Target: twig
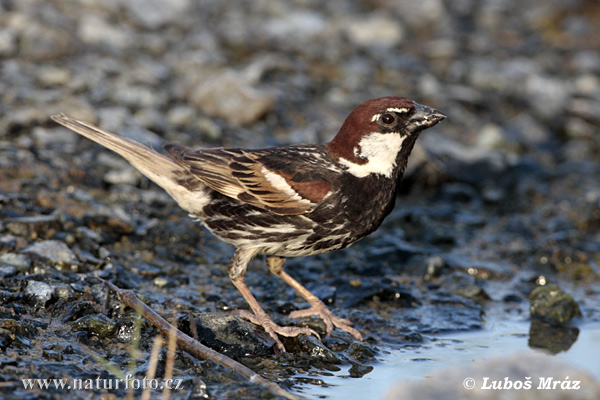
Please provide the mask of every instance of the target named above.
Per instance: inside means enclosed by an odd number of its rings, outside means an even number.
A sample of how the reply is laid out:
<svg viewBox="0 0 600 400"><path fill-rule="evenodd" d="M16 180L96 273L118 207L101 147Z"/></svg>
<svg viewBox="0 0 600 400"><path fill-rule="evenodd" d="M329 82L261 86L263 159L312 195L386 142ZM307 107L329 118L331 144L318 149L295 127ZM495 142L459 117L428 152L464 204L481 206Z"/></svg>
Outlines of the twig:
<svg viewBox="0 0 600 400"><path fill-rule="evenodd" d="M299 397L286 391L274 383L266 379L240 363L201 344L176 328L176 343L183 350L196 357L204 359L209 359L216 363L233 370L251 382L260 385L275 395L294 400L299 400ZM169 337L170 332L173 327L167 321L136 297L132 291L121 289L110 282L102 280L106 285L117 294L118 298L126 305L142 314L147 320L155 326L164 337Z"/></svg>
<svg viewBox="0 0 600 400"><path fill-rule="evenodd" d="M167 356L164 379L170 382L173 376L176 346L177 323L175 317L174 320L169 331ZM161 400L169 400L170 396L170 385L166 385L163 391Z"/></svg>
<svg viewBox="0 0 600 400"><path fill-rule="evenodd" d="M156 371L158 362L160 349L163 343L163 340L161 336L157 335L154 340L151 352L147 373L147 377L148 381L152 381L156 375ZM141 400L150 400L151 394L151 390L149 386L145 388L142 394Z"/></svg>

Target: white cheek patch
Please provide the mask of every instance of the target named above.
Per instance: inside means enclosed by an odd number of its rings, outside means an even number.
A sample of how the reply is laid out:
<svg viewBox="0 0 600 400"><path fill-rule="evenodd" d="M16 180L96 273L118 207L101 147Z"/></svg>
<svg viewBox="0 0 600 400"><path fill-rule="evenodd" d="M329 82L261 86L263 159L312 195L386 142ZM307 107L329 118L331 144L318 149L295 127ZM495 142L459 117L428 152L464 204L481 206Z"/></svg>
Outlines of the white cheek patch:
<svg viewBox="0 0 600 400"><path fill-rule="evenodd" d="M373 132L363 137L359 142L358 146L354 148L354 152L357 157L368 160L365 164L357 164L340 157L340 163L347 167L348 172L360 178L364 177L370 174L380 174L390 179L396 165L396 159L398 154L406 137L396 133L390 133L384 134L377 132Z"/></svg>

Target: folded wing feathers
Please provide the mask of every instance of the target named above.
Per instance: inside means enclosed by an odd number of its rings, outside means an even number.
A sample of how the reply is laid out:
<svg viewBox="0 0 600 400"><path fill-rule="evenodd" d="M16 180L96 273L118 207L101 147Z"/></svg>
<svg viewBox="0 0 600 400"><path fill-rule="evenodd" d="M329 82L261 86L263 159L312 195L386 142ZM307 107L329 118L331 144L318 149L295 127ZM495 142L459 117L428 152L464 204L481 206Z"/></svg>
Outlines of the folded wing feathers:
<svg viewBox="0 0 600 400"><path fill-rule="evenodd" d="M239 199L252 205L284 215L301 214L310 210L314 206L313 202L300 196L285 180L274 172L266 169L257 159L261 156L261 150L251 153L243 150L218 148L212 149L190 150L178 145L168 145L164 148L173 158L176 162L189 166L191 172L213 189L227 196Z"/></svg>

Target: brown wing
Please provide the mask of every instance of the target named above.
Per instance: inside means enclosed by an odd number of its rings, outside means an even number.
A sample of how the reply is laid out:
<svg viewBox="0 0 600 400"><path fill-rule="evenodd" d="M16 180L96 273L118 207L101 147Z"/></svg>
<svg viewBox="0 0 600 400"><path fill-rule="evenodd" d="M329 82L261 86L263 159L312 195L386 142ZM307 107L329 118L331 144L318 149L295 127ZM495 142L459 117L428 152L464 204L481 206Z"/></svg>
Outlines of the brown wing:
<svg viewBox="0 0 600 400"><path fill-rule="evenodd" d="M195 150L179 145L169 144L164 148L177 163L187 166L192 174L212 189L225 195L281 215L296 215L308 212L329 194L331 186L326 174L318 173L320 167L317 154L306 151L307 147L302 147L305 151L295 152L293 147L262 150L249 150L216 148Z"/></svg>

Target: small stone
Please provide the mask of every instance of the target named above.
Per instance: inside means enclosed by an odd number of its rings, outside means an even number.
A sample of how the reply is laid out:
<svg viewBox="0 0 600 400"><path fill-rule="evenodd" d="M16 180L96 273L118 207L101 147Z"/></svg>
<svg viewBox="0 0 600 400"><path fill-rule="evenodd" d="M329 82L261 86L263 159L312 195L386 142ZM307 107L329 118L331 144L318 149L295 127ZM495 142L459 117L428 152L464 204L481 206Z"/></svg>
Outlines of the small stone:
<svg viewBox="0 0 600 400"><path fill-rule="evenodd" d="M27 255L23 254L11 253L7 253L0 256L0 264L6 264L14 267L20 270L25 270L31 267L31 259Z"/></svg>
<svg viewBox="0 0 600 400"><path fill-rule="evenodd" d="M228 123L234 126L247 125L254 122L273 109L275 103L274 94L255 88L244 78L244 74L229 70L219 73L212 73L201 81L191 84L189 95L191 101L206 114L223 119Z"/></svg>
<svg viewBox="0 0 600 400"><path fill-rule="evenodd" d="M50 300L54 292L53 288L48 284L44 282L36 281L28 281L28 284L25 290L26 295L31 296L35 301L37 303L43 306Z"/></svg>
<svg viewBox="0 0 600 400"><path fill-rule="evenodd" d="M336 354L323 345L316 336L300 334L293 339L293 344L289 344L290 340L286 340L286 347L289 351L306 353L313 361L317 361L334 364L339 364L343 362L338 358Z"/></svg>
<svg viewBox="0 0 600 400"><path fill-rule="evenodd" d="M97 15L91 13L84 14L80 21L78 34L81 40L87 44L108 46L113 48L122 50L130 46L133 41L134 35L120 25L116 24L111 24Z"/></svg>
<svg viewBox="0 0 600 400"><path fill-rule="evenodd" d="M54 285L54 293L57 298L69 301L70 300L72 300L75 296L75 291L68 284L62 283L58 283Z"/></svg>
<svg viewBox="0 0 600 400"><path fill-rule="evenodd" d="M81 239L88 239L93 241L94 242L99 243L103 241L102 235L95 231L86 227L82 226L76 228L76 233L78 238Z"/></svg>
<svg viewBox="0 0 600 400"><path fill-rule="evenodd" d="M368 48L375 48L384 49L391 48L398 45L402 40L404 35L403 30L397 19L377 14L371 14L349 22L345 24L345 31L351 41L360 46Z"/></svg>
<svg viewBox="0 0 600 400"><path fill-rule="evenodd" d="M532 318L536 318L553 325L564 325L576 316L581 316L581 312L577 303L570 294L566 293L556 285L548 285L535 288L530 294L529 298L530 302L530 312Z"/></svg>
<svg viewBox="0 0 600 400"><path fill-rule="evenodd" d="M284 13L283 15L266 20L262 26L267 35L274 39L283 40L287 41L291 36L296 40L305 41L313 38L323 31L326 26L327 22L323 16L316 12L304 10L295 10L295 12Z"/></svg>
<svg viewBox="0 0 600 400"><path fill-rule="evenodd" d="M103 314L96 314L94 315L86 315L80 318L73 322L72 327L72 331L85 331L102 337L109 336L115 331L116 327L115 322Z"/></svg>
<svg viewBox="0 0 600 400"><path fill-rule="evenodd" d="M78 140L78 136L73 134L73 132L62 128L52 129L47 129L40 127L35 127L32 131L32 135L36 145L41 148L47 148L53 146L58 146L62 147L67 145L74 146Z"/></svg>
<svg viewBox="0 0 600 400"><path fill-rule="evenodd" d="M78 260L74 254L65 243L55 240L46 240L48 241L39 242L29 246L23 250L23 253L28 254L32 256L37 257L54 264L69 265L78 264Z"/></svg>
<svg viewBox="0 0 600 400"><path fill-rule="evenodd" d="M17 39L14 30L8 29L0 29L0 56L8 57L16 53L17 49Z"/></svg>
<svg viewBox="0 0 600 400"><path fill-rule="evenodd" d="M118 170L114 169L107 172L103 177L103 181L112 185L130 185L135 186L140 182L141 176L139 172L134 168L130 166Z"/></svg>
<svg viewBox="0 0 600 400"><path fill-rule="evenodd" d="M186 11L192 3L187 0L125 0L124 5L131 17L138 23L144 27L151 30L156 30L167 24L178 24L186 14Z"/></svg>
<svg viewBox="0 0 600 400"><path fill-rule="evenodd" d="M69 81L71 79L71 75L68 69L50 66L45 66L38 72L37 77L40 84L47 86L53 86L66 85Z"/></svg>
<svg viewBox="0 0 600 400"><path fill-rule="evenodd" d="M39 22L27 15L21 14L12 19L13 27L20 32L17 43L19 47L18 53L21 57L25 57L36 60L42 60L54 59L68 53L72 52L74 44L71 36L66 29L61 29L56 26L51 26L51 24Z"/></svg>
<svg viewBox="0 0 600 400"><path fill-rule="evenodd" d="M12 276L16 274L17 273L17 269L13 266L4 264L5 265L0 265L0 277L3 278Z"/></svg>
<svg viewBox="0 0 600 400"><path fill-rule="evenodd" d="M223 316L205 313L201 314L195 314L193 319L196 324L196 328L200 341L210 347L222 353L234 358L250 354L257 356L271 355L274 342L261 328L237 316L228 315ZM185 333L191 334L189 316L185 315L179 322L179 325Z"/></svg>

